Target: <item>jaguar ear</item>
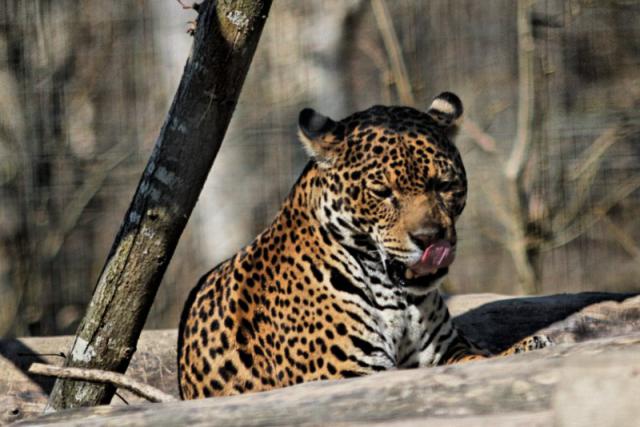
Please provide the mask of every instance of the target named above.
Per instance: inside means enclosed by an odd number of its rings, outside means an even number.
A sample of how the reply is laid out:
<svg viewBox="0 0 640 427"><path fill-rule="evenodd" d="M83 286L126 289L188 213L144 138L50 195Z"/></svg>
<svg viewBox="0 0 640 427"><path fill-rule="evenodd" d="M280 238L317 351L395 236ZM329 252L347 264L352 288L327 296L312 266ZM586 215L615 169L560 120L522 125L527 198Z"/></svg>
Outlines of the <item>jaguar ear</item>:
<svg viewBox="0 0 640 427"><path fill-rule="evenodd" d="M447 134L451 137L453 137L457 131L463 114L463 105L459 97L453 93L449 92L444 92L434 98L427 112L437 123L440 126L446 129Z"/></svg>
<svg viewBox="0 0 640 427"><path fill-rule="evenodd" d="M300 112L298 122L300 139L309 155L321 164L330 164L337 151L337 146L339 142L336 137L335 132L338 127L338 123L328 117L321 114L310 108L305 108Z"/></svg>

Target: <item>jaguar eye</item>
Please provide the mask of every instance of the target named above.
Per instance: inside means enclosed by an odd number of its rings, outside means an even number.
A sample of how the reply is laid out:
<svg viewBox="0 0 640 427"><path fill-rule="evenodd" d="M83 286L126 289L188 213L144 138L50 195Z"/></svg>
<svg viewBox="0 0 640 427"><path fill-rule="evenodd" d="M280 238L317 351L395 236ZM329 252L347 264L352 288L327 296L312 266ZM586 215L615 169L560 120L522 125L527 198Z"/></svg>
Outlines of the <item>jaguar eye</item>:
<svg viewBox="0 0 640 427"><path fill-rule="evenodd" d="M390 188L386 187L382 187L378 188L370 188L370 191L375 195L380 198L388 198L392 196L392 191Z"/></svg>

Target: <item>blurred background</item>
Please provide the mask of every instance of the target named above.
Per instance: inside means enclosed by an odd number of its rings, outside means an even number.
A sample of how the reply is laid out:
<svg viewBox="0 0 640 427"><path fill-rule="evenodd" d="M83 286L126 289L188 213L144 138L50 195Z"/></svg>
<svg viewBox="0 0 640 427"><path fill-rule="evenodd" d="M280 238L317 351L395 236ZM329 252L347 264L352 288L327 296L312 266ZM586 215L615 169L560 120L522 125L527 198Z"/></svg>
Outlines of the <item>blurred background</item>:
<svg viewBox="0 0 640 427"><path fill-rule="evenodd" d="M153 306L146 328L176 328L183 301L200 276L248 242L271 221L307 159L295 137L297 112L308 105L337 119L375 104L406 104L426 109L432 97L447 89L458 93L465 104L465 123L457 141L469 174L469 204L459 224L459 255L444 289L452 293L485 292L528 294L588 291L640 291L640 0L275 0L230 129ZM194 10L183 10L175 0L116 0L109 3L83 0L0 0L0 336L74 334L169 106L191 47L187 21L195 19Z"/></svg>

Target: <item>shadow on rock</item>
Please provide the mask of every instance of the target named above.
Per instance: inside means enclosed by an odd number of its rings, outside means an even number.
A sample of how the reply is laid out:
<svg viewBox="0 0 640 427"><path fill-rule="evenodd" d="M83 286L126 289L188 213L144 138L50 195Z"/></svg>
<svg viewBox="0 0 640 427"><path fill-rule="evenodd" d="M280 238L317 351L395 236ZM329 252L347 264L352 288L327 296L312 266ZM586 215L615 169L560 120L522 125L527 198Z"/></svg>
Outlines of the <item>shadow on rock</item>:
<svg viewBox="0 0 640 427"><path fill-rule="evenodd" d="M562 294L545 296L502 299L484 304L466 311L454 318L455 324L462 329L470 339L494 352L502 351L524 338L537 333L546 334L557 342L576 342L607 335L609 336L622 334L640 327L640 299L634 298L633 304L626 306L620 303L640 294L629 293L621 294L590 292L577 294Z"/></svg>

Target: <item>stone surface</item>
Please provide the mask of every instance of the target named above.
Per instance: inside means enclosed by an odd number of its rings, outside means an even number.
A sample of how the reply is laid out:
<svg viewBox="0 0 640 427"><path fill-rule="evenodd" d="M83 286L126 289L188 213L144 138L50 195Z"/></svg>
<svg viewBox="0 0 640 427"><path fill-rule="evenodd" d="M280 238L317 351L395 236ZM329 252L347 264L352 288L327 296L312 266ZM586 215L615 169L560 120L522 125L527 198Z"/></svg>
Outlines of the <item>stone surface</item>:
<svg viewBox="0 0 640 427"><path fill-rule="evenodd" d="M426 418L435 423L455 421L459 425L548 425L552 418L562 425L571 425L572 413L580 411L582 401L589 402L588 408L597 408L598 394L585 392L591 384L609 384L606 378L613 378L610 388L624 390L627 396L634 383L623 383L621 378L635 378L632 371L620 373L620 364L628 358L630 366L640 358L640 297L626 294L584 293L520 298L489 294L474 294L448 297L448 304L457 324L473 339L499 351L529 334L544 333L552 337L558 345L552 349L519 356L457 366L420 370L390 372L363 379L308 385L313 396L328 395L318 399L319 417L329 416L324 412L331 411L333 423L387 423L393 420L394 425L416 425ZM25 373L32 361L61 364L63 358L54 356L34 356L33 353L60 353L68 350L73 337L46 337L0 341L0 423L29 418L41 413L52 381L42 377L29 377ZM144 332L128 372L133 377L177 396L175 353L176 330ZM234 398L241 407L249 406L257 421L280 423L319 423L321 418L276 418L287 416L287 411L276 411L273 402L260 406L264 394ZM368 408L373 415L382 401L403 402L400 407L388 406L380 416L348 418L350 407L332 404L333 395L349 397L350 405L359 410ZM225 399L204 403L215 415L231 423L233 416L242 417L245 412L234 410L236 403ZM287 401L296 402L314 412L313 400L298 401L300 387L273 392ZM131 423L144 424L149 415L144 406L124 408L126 414L140 413L142 418L131 418ZM633 410L623 401L607 403L605 408L619 408L618 412ZM536 367L533 380L520 374L531 362ZM580 384L578 389L558 386L558 377L569 376L562 384ZM503 412L489 406L488 398L505 405ZM553 410L552 398L559 401L564 412ZM93 409L118 416L119 409ZM130 403L140 403L136 397L121 392ZM381 388L393 394L378 394L367 387ZM556 364L549 361L566 359L572 362ZM488 391L484 385L502 383ZM122 402L116 397L111 405L121 406ZM570 396L579 396L572 407ZM287 404L290 412L298 412ZM407 393L415 395L408 400Z"/></svg>
<svg viewBox="0 0 640 427"><path fill-rule="evenodd" d="M574 364L565 367L561 374L558 389L554 396L552 404L555 409L555 419L556 425L571 427L579 427L591 425L602 427L637 426L640 422L640 410L637 399L640 395L640 372L638 368L640 357L640 351L636 351L634 360L630 361L616 352L611 353L604 363L594 365L591 361L589 355L582 355L576 359ZM630 362L629 366L624 365Z"/></svg>
<svg viewBox="0 0 640 427"><path fill-rule="evenodd" d="M144 404L126 407L103 407L82 409L53 414L33 420L37 425L82 426L167 426L178 425L205 426L338 425L445 425L449 426L506 425L549 425L555 422L557 426L596 425L635 426L640 416L640 407L636 403L640 382L635 379L640 371L640 332L619 337L599 339L575 344L563 344L533 353L437 368L389 371L357 379L309 383L264 393L239 396L160 404ZM609 406L616 398L624 401Z"/></svg>

